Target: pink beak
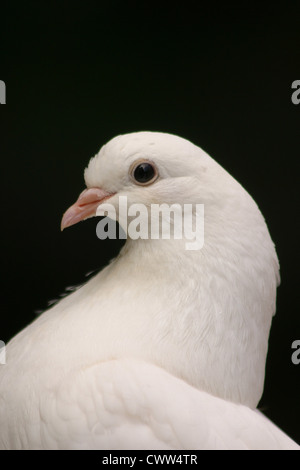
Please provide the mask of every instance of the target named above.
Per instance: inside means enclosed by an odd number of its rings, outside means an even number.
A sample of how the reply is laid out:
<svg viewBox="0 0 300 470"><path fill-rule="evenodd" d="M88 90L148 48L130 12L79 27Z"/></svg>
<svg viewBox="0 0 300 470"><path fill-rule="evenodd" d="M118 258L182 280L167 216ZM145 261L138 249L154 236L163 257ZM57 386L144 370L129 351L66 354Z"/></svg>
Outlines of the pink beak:
<svg viewBox="0 0 300 470"><path fill-rule="evenodd" d="M61 230L65 230L64 229L90 217L95 216L96 214L97 207L103 202L114 195L116 193L110 193L99 188L92 188L88 189L85 189L80 195L78 199L64 214L61 223Z"/></svg>

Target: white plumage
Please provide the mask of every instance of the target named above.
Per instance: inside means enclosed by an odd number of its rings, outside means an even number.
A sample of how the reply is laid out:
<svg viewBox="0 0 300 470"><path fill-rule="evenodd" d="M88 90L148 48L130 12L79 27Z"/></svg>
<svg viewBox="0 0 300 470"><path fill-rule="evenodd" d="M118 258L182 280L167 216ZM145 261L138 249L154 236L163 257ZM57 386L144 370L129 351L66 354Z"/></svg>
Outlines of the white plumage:
<svg viewBox="0 0 300 470"><path fill-rule="evenodd" d="M7 346L7 364L0 369L0 449L296 449L300 447L255 409L262 394L269 332L272 316L275 312L276 287L279 280L277 256L262 215L251 197L231 176L203 151L186 140L168 134L141 132L117 137L104 146L91 161L85 172L87 190L63 218L64 227L93 214L86 211L89 206L95 213L101 201L107 200L117 208L119 196L126 196L129 205L137 202L145 204L180 203L205 204L205 240L202 250L190 251L185 249L185 240L127 240L119 256L83 286L52 307L16 336ZM153 161L158 171L158 179L146 186L135 184L129 170L138 161Z"/></svg>

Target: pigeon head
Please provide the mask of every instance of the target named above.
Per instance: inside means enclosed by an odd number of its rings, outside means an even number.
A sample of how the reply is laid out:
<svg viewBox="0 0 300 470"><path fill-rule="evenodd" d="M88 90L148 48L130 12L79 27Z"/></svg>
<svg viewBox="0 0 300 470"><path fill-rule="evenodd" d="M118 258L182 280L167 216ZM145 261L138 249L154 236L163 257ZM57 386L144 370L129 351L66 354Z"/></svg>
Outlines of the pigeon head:
<svg viewBox="0 0 300 470"><path fill-rule="evenodd" d="M182 206L186 204L206 204L224 207L232 195L232 186L239 186L232 177L201 149L185 139L170 134L150 132L139 132L116 137L102 147L97 155L91 159L84 175L87 188L82 192L74 205L70 207L63 217L61 227L63 229L97 214L103 204L107 202L115 207L118 215L118 204L120 196L125 196L129 205L139 203L149 208L151 204L176 204Z"/></svg>

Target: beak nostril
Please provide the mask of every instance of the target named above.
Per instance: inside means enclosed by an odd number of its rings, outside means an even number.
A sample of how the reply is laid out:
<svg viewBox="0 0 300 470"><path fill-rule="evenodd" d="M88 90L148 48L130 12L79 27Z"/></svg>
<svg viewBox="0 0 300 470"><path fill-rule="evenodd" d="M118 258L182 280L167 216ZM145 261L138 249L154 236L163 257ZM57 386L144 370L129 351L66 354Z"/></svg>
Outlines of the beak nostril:
<svg viewBox="0 0 300 470"><path fill-rule="evenodd" d="M61 230L62 230L90 217L95 216L97 208L101 202L108 199L115 194L106 191L100 188L90 188L84 190L79 196L76 202L67 210L63 216L61 223Z"/></svg>

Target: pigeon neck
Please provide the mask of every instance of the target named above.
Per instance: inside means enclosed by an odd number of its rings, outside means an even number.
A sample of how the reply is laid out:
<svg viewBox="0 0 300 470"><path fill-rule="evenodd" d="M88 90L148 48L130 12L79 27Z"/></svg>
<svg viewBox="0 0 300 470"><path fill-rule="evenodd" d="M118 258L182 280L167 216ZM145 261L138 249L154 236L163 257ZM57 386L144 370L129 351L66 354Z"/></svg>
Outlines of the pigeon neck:
<svg viewBox="0 0 300 470"><path fill-rule="evenodd" d="M269 332L274 305L274 281L270 287L264 282L268 275L259 264L257 256L251 258L251 252L247 256L247 263L244 264L240 246L235 247L236 262L232 260L233 250L225 243L217 249L207 242L201 250L191 251L185 249L184 240L127 240L125 245L117 261L116 268L123 275L130 276L130 286L138 286L139 291L133 300L133 308L139 309L148 321L147 332L143 331L143 355L198 388L225 399L252 407L256 407L263 390L265 367ZM248 250L244 245L241 250Z"/></svg>

